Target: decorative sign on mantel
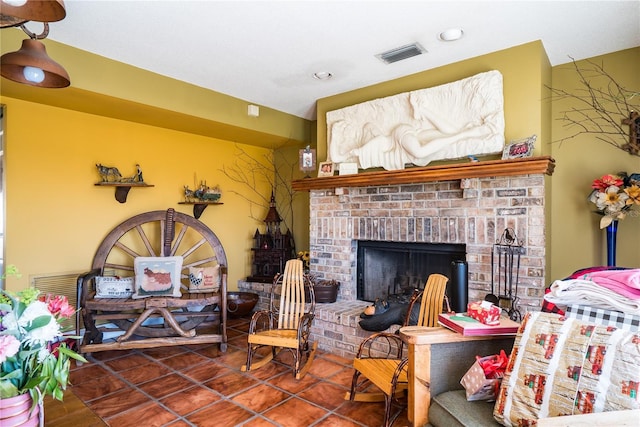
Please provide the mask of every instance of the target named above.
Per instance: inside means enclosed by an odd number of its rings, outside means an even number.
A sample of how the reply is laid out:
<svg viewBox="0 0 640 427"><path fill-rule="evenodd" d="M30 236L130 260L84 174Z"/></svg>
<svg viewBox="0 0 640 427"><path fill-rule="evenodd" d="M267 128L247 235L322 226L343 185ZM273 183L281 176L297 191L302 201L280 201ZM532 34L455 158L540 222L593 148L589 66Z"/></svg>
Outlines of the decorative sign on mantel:
<svg viewBox="0 0 640 427"><path fill-rule="evenodd" d="M357 174L358 172L358 167L357 163L351 162L345 162L339 164L339 175L350 175Z"/></svg>
<svg viewBox="0 0 640 427"><path fill-rule="evenodd" d="M425 166L435 160L464 158L468 156L501 153L504 146L504 108L502 75L499 71L493 70L440 86L413 91L374 100L327 112L327 132L328 160L338 163L356 162L361 169L381 167L387 170L404 169L407 164Z"/></svg>

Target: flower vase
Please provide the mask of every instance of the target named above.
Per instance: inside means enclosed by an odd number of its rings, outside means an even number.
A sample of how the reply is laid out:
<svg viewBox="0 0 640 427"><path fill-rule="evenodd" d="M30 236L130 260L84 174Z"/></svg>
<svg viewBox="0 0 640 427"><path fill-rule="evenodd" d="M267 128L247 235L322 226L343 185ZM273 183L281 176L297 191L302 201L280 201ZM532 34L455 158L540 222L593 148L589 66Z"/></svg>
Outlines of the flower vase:
<svg viewBox="0 0 640 427"><path fill-rule="evenodd" d="M616 242L618 222L617 220L613 220L611 224L606 227L607 239L607 266L616 266Z"/></svg>
<svg viewBox="0 0 640 427"><path fill-rule="evenodd" d="M41 404L37 404L31 409L33 405L33 400L28 392L23 394L9 398L0 398L0 426L5 427L31 427L44 426L44 409Z"/></svg>

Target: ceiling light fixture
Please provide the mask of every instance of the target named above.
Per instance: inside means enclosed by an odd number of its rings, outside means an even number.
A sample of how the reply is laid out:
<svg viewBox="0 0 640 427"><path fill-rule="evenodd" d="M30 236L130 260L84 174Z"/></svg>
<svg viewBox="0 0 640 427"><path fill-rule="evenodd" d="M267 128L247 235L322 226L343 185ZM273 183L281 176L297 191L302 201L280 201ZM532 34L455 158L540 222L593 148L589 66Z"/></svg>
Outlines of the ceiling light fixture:
<svg viewBox="0 0 640 427"><path fill-rule="evenodd" d="M332 78L333 76L333 74L329 72L325 71L321 71L313 74L313 77L318 80L328 80Z"/></svg>
<svg viewBox="0 0 640 427"><path fill-rule="evenodd" d="M21 83L33 86L49 88L62 88L70 85L69 75L63 67L52 59L47 55L45 45L38 39L43 39L48 35L49 27L45 21L43 33L39 35L30 32L23 24L19 27L31 38L23 40L21 50L4 54L0 59L0 74L6 78Z"/></svg>
<svg viewBox="0 0 640 427"><path fill-rule="evenodd" d="M49 22L54 22L59 21L65 18L66 12L63 0L0 0L0 28L2 28L20 25L28 21Z"/></svg>
<svg viewBox="0 0 640 427"><path fill-rule="evenodd" d="M450 28L438 34L438 39L442 41L454 41L458 40L463 37L464 31L460 28Z"/></svg>
<svg viewBox="0 0 640 427"><path fill-rule="evenodd" d="M31 38L23 40L20 50L4 54L0 59L0 74L6 78L21 83L33 86L49 88L62 88L70 85L69 75L61 65L54 61L47 55L45 45L38 40L46 38L49 32L49 22L59 21L67 17L63 0L0 0L0 29L18 26ZM43 32L38 35L28 30L24 24L28 21L35 21L42 22L44 26Z"/></svg>

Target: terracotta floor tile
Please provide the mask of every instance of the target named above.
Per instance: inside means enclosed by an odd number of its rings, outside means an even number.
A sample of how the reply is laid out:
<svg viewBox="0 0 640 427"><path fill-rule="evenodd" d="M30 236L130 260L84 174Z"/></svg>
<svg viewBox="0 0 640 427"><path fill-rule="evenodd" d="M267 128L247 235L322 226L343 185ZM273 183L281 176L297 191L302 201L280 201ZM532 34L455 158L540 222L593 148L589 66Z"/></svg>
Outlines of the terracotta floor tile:
<svg viewBox="0 0 640 427"><path fill-rule="evenodd" d="M227 368L219 364L218 364L211 361L189 368L184 369L182 372L183 375L187 376L192 379L198 383L202 383L206 381L216 377L230 372L229 368Z"/></svg>
<svg viewBox="0 0 640 427"><path fill-rule="evenodd" d="M322 355L322 358L329 360L342 365L348 366L352 366L353 362L353 358L346 358L330 353L326 353Z"/></svg>
<svg viewBox="0 0 640 427"><path fill-rule="evenodd" d="M251 316L245 316L247 317L237 318L230 318L228 321L228 329L231 329L240 330L243 332L248 333L249 328L251 320Z"/></svg>
<svg viewBox="0 0 640 427"><path fill-rule="evenodd" d="M340 407L335 410L336 413L350 419L370 427L378 427L381 425L384 418L384 402L376 402L372 403L368 402L357 402L345 401Z"/></svg>
<svg viewBox="0 0 640 427"><path fill-rule="evenodd" d="M407 426L411 425L409 423L407 411L408 410L404 409L397 418L394 422L393 427L398 427Z"/></svg>
<svg viewBox="0 0 640 427"><path fill-rule="evenodd" d="M194 350L195 352L211 359L214 359L226 353L220 351L219 346L217 345L207 345L207 346Z"/></svg>
<svg viewBox="0 0 640 427"><path fill-rule="evenodd" d="M245 348L246 350L247 344L247 338L245 334L244 334L233 337L231 337L227 340L229 344L239 348Z"/></svg>
<svg viewBox="0 0 640 427"><path fill-rule="evenodd" d="M115 359L105 362L105 364L115 371L120 371L146 365L146 364L151 363L149 359L140 354L127 355L127 356Z"/></svg>
<svg viewBox="0 0 640 427"><path fill-rule="evenodd" d="M231 329L227 329L227 334L228 340L233 339L231 338L241 337L245 339L246 341L247 334L240 330L229 328Z"/></svg>
<svg viewBox="0 0 640 427"><path fill-rule="evenodd" d="M231 371L231 372L225 375L219 376L210 381L206 382L204 385L226 396L232 395L240 391L244 390L257 384L258 381L248 376L243 375L239 373Z"/></svg>
<svg viewBox="0 0 640 427"><path fill-rule="evenodd" d="M207 388L195 386L174 394L161 400L164 405L180 415L186 415L203 408L220 400L220 396L216 393Z"/></svg>
<svg viewBox="0 0 640 427"><path fill-rule="evenodd" d="M344 395L350 386L353 370L350 360L318 350L308 373L301 381L294 378L291 366L292 358L289 352L281 352L275 360L254 371L241 372L240 368L246 361L246 333L249 323L247 319L229 319L227 352L221 352L218 344L204 344L124 351L100 352L88 356L89 363L73 368L71 373L72 391L112 427L146 426L181 427L191 426L204 427L244 426L249 427L305 427L309 425L331 427L380 426L385 408L382 403L363 403L344 401ZM400 427L408 424L405 410L394 425ZM271 349L263 347L260 354L267 354Z"/></svg>
<svg viewBox="0 0 640 427"><path fill-rule="evenodd" d="M350 389L352 382L354 372L354 368L348 367L331 376L327 377L326 380L332 383L334 383Z"/></svg>
<svg viewBox="0 0 640 427"><path fill-rule="evenodd" d="M342 387L325 382L320 382L298 394L298 396L329 410L333 410L344 403L344 394L348 390Z"/></svg>
<svg viewBox="0 0 640 427"><path fill-rule="evenodd" d="M139 384L153 380L171 373L171 370L161 364L152 362L146 365L119 372L121 377L134 384Z"/></svg>
<svg viewBox="0 0 640 427"><path fill-rule="evenodd" d="M253 418L242 424L242 427L274 427L278 425L275 423L260 416L257 416Z"/></svg>
<svg viewBox="0 0 640 427"><path fill-rule="evenodd" d="M181 390L188 388L193 385L193 382L176 374L170 374L170 375L162 377L161 380L150 381L139 386L141 390L147 393L155 399L159 399Z"/></svg>
<svg viewBox="0 0 640 427"><path fill-rule="evenodd" d="M335 374L344 369L343 365L339 364L323 358L316 358L312 363L310 368L308 372L309 373L319 378L326 378L330 377Z"/></svg>
<svg viewBox="0 0 640 427"><path fill-rule="evenodd" d="M231 427L240 424L254 416L254 414L240 407L229 401L222 401L212 405L186 417L188 421L199 427Z"/></svg>
<svg viewBox="0 0 640 427"><path fill-rule="evenodd" d="M107 421L111 427L139 427L143 425L146 427L160 427L178 418L173 414L166 410L156 403L149 403L111 418L108 418Z"/></svg>
<svg viewBox="0 0 640 427"><path fill-rule="evenodd" d="M269 363L264 366L258 369L250 371L250 374L254 377L262 380L266 380L274 377L283 373L284 372L288 372L292 375L291 368L278 363Z"/></svg>
<svg viewBox="0 0 640 427"><path fill-rule="evenodd" d="M289 351L280 351L276 356L275 360L279 362L288 366L293 366L293 354Z"/></svg>
<svg viewBox="0 0 640 427"><path fill-rule="evenodd" d="M261 414L269 419L274 421L284 427L292 427L309 426L326 414L326 411L300 399L293 397L280 405Z"/></svg>
<svg viewBox="0 0 640 427"><path fill-rule="evenodd" d="M72 391L77 397L86 402L109 394L123 389L123 388L127 387L125 383L118 379L112 376L105 377L102 377L73 386L72 387Z"/></svg>
<svg viewBox="0 0 640 427"><path fill-rule="evenodd" d="M87 381L108 375L110 375L110 373L102 367L98 365L94 364L86 364L74 370L70 371L69 380L74 385Z"/></svg>
<svg viewBox="0 0 640 427"><path fill-rule="evenodd" d="M166 358L162 360L162 363L176 370L180 370L200 364L209 360L209 359L203 356L196 353L185 353L182 354Z"/></svg>
<svg viewBox="0 0 640 427"><path fill-rule="evenodd" d="M277 387L285 390L293 394L300 392L306 389L317 382L317 379L309 375L304 376L302 379L298 380L294 377L291 370L287 369L284 373L276 377L269 379L268 382Z"/></svg>
<svg viewBox="0 0 640 427"><path fill-rule="evenodd" d="M90 402L89 406L96 414L102 418L107 418L137 407L151 401L149 398L140 392L132 389L127 389L112 394L105 397L99 398Z"/></svg>
<svg viewBox="0 0 640 427"><path fill-rule="evenodd" d="M159 348L145 349L141 352L155 359L162 359L180 354L185 352L185 348L178 346L171 346L169 347L161 347Z"/></svg>
<svg viewBox="0 0 640 427"><path fill-rule="evenodd" d="M258 413L260 413L274 406L291 397L291 395L266 384L259 384L259 385L239 394L232 398L233 401Z"/></svg>
<svg viewBox="0 0 640 427"><path fill-rule="evenodd" d="M232 348L228 348L227 353L223 353L215 359L215 362L222 364L226 366L233 367L238 369L246 363L246 356L247 358L246 348L241 350Z"/></svg>
<svg viewBox="0 0 640 427"><path fill-rule="evenodd" d="M334 414L333 413L313 426L316 427L359 427L360 425L348 419L339 416ZM398 427L400 425L394 425L394 427Z"/></svg>
<svg viewBox="0 0 640 427"><path fill-rule="evenodd" d="M97 360L104 361L125 356L127 353L122 351L116 350L111 350L109 351L105 351L96 353L92 353L91 357Z"/></svg>

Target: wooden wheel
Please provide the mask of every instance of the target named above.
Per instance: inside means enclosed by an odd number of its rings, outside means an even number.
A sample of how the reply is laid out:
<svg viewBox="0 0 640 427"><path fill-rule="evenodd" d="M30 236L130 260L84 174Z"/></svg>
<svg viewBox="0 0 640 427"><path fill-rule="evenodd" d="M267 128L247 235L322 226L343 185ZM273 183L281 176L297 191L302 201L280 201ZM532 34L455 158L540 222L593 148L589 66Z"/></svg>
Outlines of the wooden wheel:
<svg viewBox="0 0 640 427"><path fill-rule="evenodd" d="M171 210L165 211L155 211L139 214L123 222L112 230L101 243L93 260L92 268L100 270L103 275L116 276L134 276L134 261L136 257L147 256L182 256L184 260L181 275L182 289L183 293L188 291L188 281L189 267L206 267L219 265L227 266L226 255L218 238L208 227L198 220L188 215ZM180 327L184 330L191 330L206 320L207 316L188 314L211 311L211 306L195 308L183 308L184 314L177 315ZM139 326L134 334L147 337L170 336L176 331L169 325L155 325L151 326ZM113 319L114 324L126 331L134 321L127 319ZM226 288L221 286L220 310L221 314L226 310Z"/></svg>

